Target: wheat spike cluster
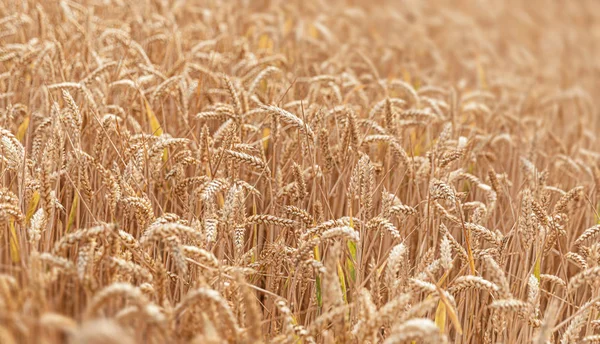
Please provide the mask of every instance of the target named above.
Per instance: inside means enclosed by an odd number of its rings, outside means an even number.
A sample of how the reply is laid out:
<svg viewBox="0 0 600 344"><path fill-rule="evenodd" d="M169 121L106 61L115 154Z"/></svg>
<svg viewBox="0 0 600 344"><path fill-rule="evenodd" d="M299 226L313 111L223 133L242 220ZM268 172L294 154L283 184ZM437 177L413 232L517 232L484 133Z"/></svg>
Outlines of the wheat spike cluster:
<svg viewBox="0 0 600 344"><path fill-rule="evenodd" d="M0 343L82 344L185 343L600 343L600 44L600 1L383 0L0 0Z"/></svg>

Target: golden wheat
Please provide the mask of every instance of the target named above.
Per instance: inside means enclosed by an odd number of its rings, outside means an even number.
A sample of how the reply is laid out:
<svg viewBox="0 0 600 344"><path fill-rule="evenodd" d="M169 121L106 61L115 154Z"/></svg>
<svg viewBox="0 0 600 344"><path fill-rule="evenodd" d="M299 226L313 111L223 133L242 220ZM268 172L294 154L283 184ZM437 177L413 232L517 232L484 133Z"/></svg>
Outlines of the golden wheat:
<svg viewBox="0 0 600 344"><path fill-rule="evenodd" d="M600 171L597 55L600 5L597 1L512 1L272 0L147 0L0 0L0 343L526 343L600 343L598 315L600 300Z"/></svg>

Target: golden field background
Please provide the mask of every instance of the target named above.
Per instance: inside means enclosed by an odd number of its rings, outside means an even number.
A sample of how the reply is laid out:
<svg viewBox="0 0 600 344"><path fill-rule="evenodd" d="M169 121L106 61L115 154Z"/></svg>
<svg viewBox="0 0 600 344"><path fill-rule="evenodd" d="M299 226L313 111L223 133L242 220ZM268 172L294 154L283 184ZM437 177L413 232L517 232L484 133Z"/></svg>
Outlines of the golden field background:
<svg viewBox="0 0 600 344"><path fill-rule="evenodd" d="M600 222L598 130L600 3L596 1L348 1L0 0L0 343L580 343L600 342Z"/></svg>

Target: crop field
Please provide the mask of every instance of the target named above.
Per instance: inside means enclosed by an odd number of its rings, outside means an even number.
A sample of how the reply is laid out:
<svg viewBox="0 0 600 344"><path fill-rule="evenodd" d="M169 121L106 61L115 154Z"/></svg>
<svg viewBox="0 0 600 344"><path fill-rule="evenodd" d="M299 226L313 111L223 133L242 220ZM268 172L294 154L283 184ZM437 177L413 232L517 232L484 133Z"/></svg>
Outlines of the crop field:
<svg viewBox="0 0 600 344"><path fill-rule="evenodd" d="M187 343L408 343L600 343L600 2L595 0L438 0L0 0L0 343L80 344Z"/></svg>

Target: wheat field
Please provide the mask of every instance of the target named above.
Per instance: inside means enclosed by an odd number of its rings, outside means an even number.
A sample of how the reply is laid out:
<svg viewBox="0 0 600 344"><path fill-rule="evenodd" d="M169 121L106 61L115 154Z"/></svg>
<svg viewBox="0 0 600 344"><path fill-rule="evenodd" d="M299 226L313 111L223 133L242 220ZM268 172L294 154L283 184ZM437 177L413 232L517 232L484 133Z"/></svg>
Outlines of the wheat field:
<svg viewBox="0 0 600 344"><path fill-rule="evenodd" d="M600 1L385 0L0 0L0 343L136 344L140 343L600 343L600 111Z"/></svg>

